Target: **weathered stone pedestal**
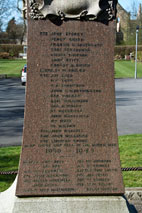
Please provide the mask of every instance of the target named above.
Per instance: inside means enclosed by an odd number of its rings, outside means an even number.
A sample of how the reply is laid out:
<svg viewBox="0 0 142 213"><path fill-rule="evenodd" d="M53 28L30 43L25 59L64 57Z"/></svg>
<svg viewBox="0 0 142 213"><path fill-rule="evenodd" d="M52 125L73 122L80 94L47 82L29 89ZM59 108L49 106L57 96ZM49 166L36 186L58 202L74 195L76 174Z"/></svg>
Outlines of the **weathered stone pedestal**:
<svg viewBox="0 0 142 213"><path fill-rule="evenodd" d="M107 25L96 22L87 22L71 21L63 22L61 26L55 24L48 20L29 20L28 51L26 99L22 149L16 193L17 197L50 196L63 196L102 195L124 195L124 188L122 178L119 154L116 125L115 95L114 84L114 35L115 29L113 21Z"/></svg>
<svg viewBox="0 0 142 213"><path fill-rule="evenodd" d="M16 179L15 181L11 187L6 191L0 194L0 213L128 213L129 211L127 207L126 202L124 198L120 196L84 196L56 197L37 197L23 198L19 198L15 196L16 183Z"/></svg>
<svg viewBox="0 0 142 213"><path fill-rule="evenodd" d="M116 1L76 1L60 1L48 1L43 1L43 8L44 12L49 7L51 16L52 9L56 9L58 18L54 19L38 19L46 18L38 8L38 4L31 0L29 1L31 10L29 15L34 19L29 18L28 23L28 51L27 74L26 103L24 125L22 150L19 169L16 194L15 198L15 185L1 196L0 213L128 213L126 202L121 196L124 194L124 189L121 171L116 126L115 95L114 90L114 44L115 26L112 20L115 11ZM67 19L72 13L78 20L64 20L67 11ZM98 23L91 20L98 15ZM80 21L78 17L73 14L80 15ZM85 7L89 4L89 8Z"/></svg>

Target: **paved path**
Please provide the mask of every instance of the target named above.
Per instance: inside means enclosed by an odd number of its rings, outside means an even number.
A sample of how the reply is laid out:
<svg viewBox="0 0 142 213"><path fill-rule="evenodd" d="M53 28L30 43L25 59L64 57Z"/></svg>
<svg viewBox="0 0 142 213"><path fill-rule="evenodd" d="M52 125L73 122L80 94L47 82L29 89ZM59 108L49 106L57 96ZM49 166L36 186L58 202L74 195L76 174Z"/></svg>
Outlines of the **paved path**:
<svg viewBox="0 0 142 213"><path fill-rule="evenodd" d="M116 94L116 102L117 118L117 122L118 134L121 135L131 134L142 133L142 79L117 79L115 80Z"/></svg>
<svg viewBox="0 0 142 213"><path fill-rule="evenodd" d="M19 145L21 144L22 136L23 122L24 112L25 92L25 87L21 86L20 79L0 79L0 146L5 145L3 146L14 145Z"/></svg>
<svg viewBox="0 0 142 213"><path fill-rule="evenodd" d="M25 92L25 87L21 86L20 79L0 79L0 146L21 145L22 138L23 120L24 114ZM130 79L116 79L116 100L117 118L118 134L121 135L129 134L142 133L142 79L136 79L138 80Z"/></svg>

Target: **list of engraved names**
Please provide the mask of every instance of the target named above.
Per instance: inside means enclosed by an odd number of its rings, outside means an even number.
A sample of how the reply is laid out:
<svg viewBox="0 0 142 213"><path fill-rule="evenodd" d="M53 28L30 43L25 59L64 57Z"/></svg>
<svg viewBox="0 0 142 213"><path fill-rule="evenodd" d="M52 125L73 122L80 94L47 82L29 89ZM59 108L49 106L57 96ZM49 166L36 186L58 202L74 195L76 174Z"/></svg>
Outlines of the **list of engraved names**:
<svg viewBox="0 0 142 213"><path fill-rule="evenodd" d="M48 111L47 114L43 112L43 120L38 130L38 142L29 145L25 144L23 148L38 147L39 152L44 156L42 160L32 160L28 159L23 161L24 168L24 183L30 186L25 189L25 193L32 193L36 194L37 192L44 193L55 194L53 193L72 194L79 193L81 188L84 193L103 192L117 191L117 187L114 186L109 175L112 172L117 174L117 167L111 167L112 163L111 158L100 156L105 150L116 148L116 144L105 140L99 132L98 120L93 120L97 114L102 113L102 110L99 104L102 100L103 88L96 80L102 68L96 65L94 69L94 64L95 56L99 61L100 53L103 47L103 42L86 39L86 32L76 31L66 31L62 32L54 31L43 31L39 32L39 37L41 41L41 65L38 71L40 82L44 85L48 85L48 91L43 90L41 97L44 107L45 112ZM32 172L26 169L30 165ZM95 122L93 131L92 123ZM31 179L33 180L31 184Z"/></svg>

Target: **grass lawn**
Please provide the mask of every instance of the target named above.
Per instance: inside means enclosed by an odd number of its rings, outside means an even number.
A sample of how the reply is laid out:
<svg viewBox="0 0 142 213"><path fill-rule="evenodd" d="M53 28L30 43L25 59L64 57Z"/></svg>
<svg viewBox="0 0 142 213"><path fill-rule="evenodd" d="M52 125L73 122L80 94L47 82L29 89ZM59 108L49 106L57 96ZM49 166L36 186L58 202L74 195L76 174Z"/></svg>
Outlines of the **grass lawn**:
<svg viewBox="0 0 142 213"><path fill-rule="evenodd" d="M123 168L126 167L142 167L142 134L140 135L133 135L119 136L119 145L120 151L121 165ZM8 171L17 170L19 162L19 158L21 147L8 147L4 148L0 148L0 171ZM128 172L123 172L123 176L124 182L125 187L142 187L142 171L136 171L134 172L130 171ZM0 191L4 191L5 190L11 185L15 178L15 175L0 175Z"/></svg>
<svg viewBox="0 0 142 213"><path fill-rule="evenodd" d="M134 78L135 68L135 62L133 61L127 61L121 60L123 61L115 61L115 78ZM137 63L137 76L138 78L142 78L142 63Z"/></svg>
<svg viewBox="0 0 142 213"><path fill-rule="evenodd" d="M0 148L0 171L13 171L17 170L19 162L19 159L21 147L19 146L15 147L10 147ZM5 189L9 188L9 187L12 183L14 180L16 176L17 175L0 175L0 191L4 191Z"/></svg>
<svg viewBox="0 0 142 213"><path fill-rule="evenodd" d="M119 146L120 152L121 166L124 167L142 167L142 135L128 135L124 136L119 136ZM139 171L135 172L131 171L129 172L123 172L123 176L124 184L126 187L142 187L142 171Z"/></svg>
<svg viewBox="0 0 142 213"><path fill-rule="evenodd" d="M7 74L8 77L20 77L21 75L21 71L22 67L26 64L26 60L20 59L12 60L4 59L0 59L0 74ZM134 78L135 66L135 62L133 61L126 61L123 60L119 61L115 61L115 78ZM142 63L138 63L137 66L137 76L138 78L142 78Z"/></svg>
<svg viewBox="0 0 142 213"><path fill-rule="evenodd" d="M26 63L26 60L20 59L11 60L7 59L0 59L0 74L7 74L8 77L19 77L21 76L21 72L22 68Z"/></svg>

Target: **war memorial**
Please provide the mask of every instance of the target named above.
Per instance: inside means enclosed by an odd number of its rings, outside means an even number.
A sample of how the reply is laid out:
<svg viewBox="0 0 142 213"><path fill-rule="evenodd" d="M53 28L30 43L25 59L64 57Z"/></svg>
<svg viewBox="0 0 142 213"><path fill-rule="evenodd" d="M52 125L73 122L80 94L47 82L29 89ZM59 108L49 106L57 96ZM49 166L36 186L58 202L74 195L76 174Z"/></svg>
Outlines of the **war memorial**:
<svg viewBox="0 0 142 213"><path fill-rule="evenodd" d="M70 1L60 0L46 0L42 1L30 0L28 4L27 12L28 16L28 59L27 63L28 71L26 91L26 101L24 121L23 138L22 148L19 168L18 177L11 189L9 189L5 195L7 201L7 207L5 207L4 196L1 208L3 208L3 213L28 213L33 212L72 213L112 213L129 213L124 196L124 188L121 171L116 124L115 93L114 86L114 64L113 60L114 54L115 26L116 9L117 1L113 0L108 1L104 0L74 0Z"/></svg>

